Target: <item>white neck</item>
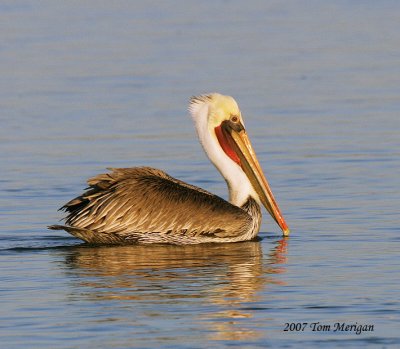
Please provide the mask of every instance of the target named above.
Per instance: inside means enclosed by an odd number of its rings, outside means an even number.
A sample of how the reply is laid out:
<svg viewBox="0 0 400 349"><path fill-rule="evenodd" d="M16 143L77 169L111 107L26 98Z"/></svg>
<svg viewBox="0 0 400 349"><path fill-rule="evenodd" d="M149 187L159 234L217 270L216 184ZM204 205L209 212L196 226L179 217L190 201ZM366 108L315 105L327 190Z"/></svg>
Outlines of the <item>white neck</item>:
<svg viewBox="0 0 400 349"><path fill-rule="evenodd" d="M240 166L226 155L221 147L213 130L209 130L208 125L208 105L205 103L197 106L198 108L192 108L191 112L193 117L200 142L206 154L221 174L227 183L229 191L229 200L234 205L240 207L248 200L249 196L253 197L259 203L259 198L252 186L248 178Z"/></svg>

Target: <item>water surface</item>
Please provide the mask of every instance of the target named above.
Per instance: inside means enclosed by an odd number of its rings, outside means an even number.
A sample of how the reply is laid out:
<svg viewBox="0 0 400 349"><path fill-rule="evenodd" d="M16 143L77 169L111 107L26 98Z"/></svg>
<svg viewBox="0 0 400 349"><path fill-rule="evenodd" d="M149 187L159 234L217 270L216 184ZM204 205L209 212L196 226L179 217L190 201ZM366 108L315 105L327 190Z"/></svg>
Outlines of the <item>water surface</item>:
<svg viewBox="0 0 400 349"><path fill-rule="evenodd" d="M0 107L0 159L2 174L0 180L0 338L5 348L170 348L237 347L241 348L290 347L399 347L399 256L400 76L398 68L400 60L400 5L394 1L370 2L258 1L174 2L43 2L13 1L0 4ZM189 96L214 91L233 95L240 104L248 132L293 235L282 240L279 230L265 212L259 241L234 244L192 246L156 246L90 247L65 233L45 230L47 225L57 223L63 216L56 209L85 188L85 179L108 168L146 165L161 168L171 175L227 198L225 183L203 154L186 111ZM360 333L332 331L335 323L374 325L374 331ZM286 323L308 323L305 331L284 331ZM331 331L313 331L309 324L318 322L331 327Z"/></svg>

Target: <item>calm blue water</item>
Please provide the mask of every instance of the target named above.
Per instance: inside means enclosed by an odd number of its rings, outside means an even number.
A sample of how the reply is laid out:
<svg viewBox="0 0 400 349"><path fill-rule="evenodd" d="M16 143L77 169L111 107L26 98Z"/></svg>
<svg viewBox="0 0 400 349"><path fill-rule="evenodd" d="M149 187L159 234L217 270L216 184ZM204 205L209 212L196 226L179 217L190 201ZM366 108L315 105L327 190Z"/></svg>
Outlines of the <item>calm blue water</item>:
<svg viewBox="0 0 400 349"><path fill-rule="evenodd" d="M169 348L362 347L385 348L400 346L399 210L400 194L400 3L395 1L296 1L235 1L57 2L3 1L0 5L0 218L0 340L3 348ZM214 91L232 95L239 101L249 134L293 235L283 241L277 227L265 213L260 241L226 245L94 247L87 246L65 233L45 230L47 225L56 223L63 217L56 209L83 190L87 178L108 168L146 165L161 168L176 177L226 197L225 183L203 154L186 111L189 96ZM335 323L374 325L373 332L333 332ZM286 323L308 323L303 331L284 331ZM311 324L319 322L320 331L312 331Z"/></svg>

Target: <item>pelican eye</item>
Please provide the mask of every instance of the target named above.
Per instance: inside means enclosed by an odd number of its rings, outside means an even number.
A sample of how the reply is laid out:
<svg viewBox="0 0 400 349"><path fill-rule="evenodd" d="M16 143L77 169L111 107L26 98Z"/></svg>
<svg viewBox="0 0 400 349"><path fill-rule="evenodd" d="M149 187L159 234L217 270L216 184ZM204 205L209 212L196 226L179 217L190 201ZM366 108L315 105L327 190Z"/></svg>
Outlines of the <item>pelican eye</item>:
<svg viewBox="0 0 400 349"><path fill-rule="evenodd" d="M230 120L235 123L237 123L239 121L239 117L235 115L231 116Z"/></svg>

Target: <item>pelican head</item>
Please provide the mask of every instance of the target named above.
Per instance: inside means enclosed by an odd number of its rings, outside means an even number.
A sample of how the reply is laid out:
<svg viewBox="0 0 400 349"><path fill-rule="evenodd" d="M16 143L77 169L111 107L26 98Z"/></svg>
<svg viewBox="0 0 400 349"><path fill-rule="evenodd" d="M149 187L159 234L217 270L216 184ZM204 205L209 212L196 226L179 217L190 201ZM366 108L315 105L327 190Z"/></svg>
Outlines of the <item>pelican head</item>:
<svg viewBox="0 0 400 349"><path fill-rule="evenodd" d="M228 185L231 203L240 207L251 197L263 205L282 230L284 235L289 235L289 229L275 200L269 185L260 165L246 132L240 110L235 100L231 97L215 93L190 98L189 110L195 123L199 139L208 157L225 179Z"/></svg>

